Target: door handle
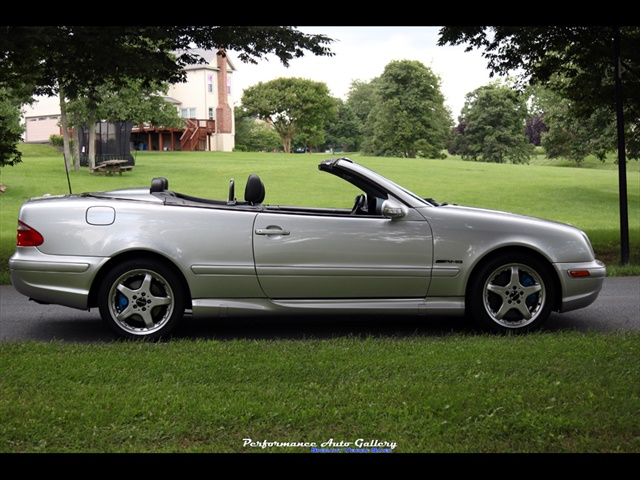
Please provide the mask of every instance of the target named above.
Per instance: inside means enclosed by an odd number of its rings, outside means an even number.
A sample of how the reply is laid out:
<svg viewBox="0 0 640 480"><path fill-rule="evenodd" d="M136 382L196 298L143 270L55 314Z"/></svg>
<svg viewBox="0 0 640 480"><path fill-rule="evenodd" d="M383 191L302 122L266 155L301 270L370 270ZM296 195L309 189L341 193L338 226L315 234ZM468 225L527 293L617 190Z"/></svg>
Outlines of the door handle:
<svg viewBox="0 0 640 480"><path fill-rule="evenodd" d="M291 231L287 230L272 228L267 228L265 229L256 229L255 232L258 235L289 235Z"/></svg>

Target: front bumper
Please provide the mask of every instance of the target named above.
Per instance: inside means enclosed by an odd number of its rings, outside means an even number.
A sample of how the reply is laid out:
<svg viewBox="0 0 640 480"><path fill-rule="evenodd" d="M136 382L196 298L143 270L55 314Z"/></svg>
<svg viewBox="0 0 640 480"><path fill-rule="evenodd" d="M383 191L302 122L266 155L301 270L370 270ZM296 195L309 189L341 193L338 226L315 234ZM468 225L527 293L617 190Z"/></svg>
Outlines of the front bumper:
<svg viewBox="0 0 640 480"><path fill-rule="evenodd" d="M604 282L606 275L606 266L598 260L590 262L568 263L562 263L554 264L557 273L561 284L562 299L559 312L565 312L586 307L594 302L598 296ZM577 270L584 271L588 271L588 276L578 277L572 277L568 272Z"/></svg>

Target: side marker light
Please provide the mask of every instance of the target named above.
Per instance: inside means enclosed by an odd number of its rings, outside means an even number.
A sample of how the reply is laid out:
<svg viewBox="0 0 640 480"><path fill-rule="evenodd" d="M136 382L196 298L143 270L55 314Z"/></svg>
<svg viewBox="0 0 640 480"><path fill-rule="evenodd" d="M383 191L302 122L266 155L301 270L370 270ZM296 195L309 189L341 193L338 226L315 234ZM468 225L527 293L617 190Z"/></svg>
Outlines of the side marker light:
<svg viewBox="0 0 640 480"><path fill-rule="evenodd" d="M590 273L589 270L569 270L568 272L571 277L574 278L581 278L590 277Z"/></svg>

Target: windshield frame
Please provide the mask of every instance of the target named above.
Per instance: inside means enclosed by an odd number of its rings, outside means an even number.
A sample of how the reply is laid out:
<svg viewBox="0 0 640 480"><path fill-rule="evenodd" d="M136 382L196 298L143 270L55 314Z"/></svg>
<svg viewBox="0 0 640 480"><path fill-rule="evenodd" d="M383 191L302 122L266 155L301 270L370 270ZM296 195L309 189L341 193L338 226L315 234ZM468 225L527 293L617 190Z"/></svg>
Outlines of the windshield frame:
<svg viewBox="0 0 640 480"><path fill-rule="evenodd" d="M417 208L426 206L431 207L438 206L437 202L419 196L411 191L367 167L354 162L350 159L346 158L337 158L322 161L318 167L321 170L338 176L369 194L382 198L387 198L391 195L412 208Z"/></svg>

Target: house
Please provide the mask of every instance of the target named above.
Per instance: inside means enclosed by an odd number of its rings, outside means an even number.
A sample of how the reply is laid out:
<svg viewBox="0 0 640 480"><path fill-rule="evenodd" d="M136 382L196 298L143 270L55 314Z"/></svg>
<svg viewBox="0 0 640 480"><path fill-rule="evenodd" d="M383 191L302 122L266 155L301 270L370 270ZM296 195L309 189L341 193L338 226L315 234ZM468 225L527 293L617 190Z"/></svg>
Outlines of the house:
<svg viewBox="0 0 640 480"><path fill-rule="evenodd" d="M133 149L199 151L232 151L234 146L233 81L233 75L236 69L230 58L219 55L215 51L195 50L208 63L185 67L186 82L172 85L169 89L167 100L174 104L181 117L185 119L185 126L181 129L172 129L149 125L133 126L131 133L131 144ZM47 143L51 134L61 135L59 97L43 97L31 106L26 106L24 116L25 126L24 143Z"/></svg>

